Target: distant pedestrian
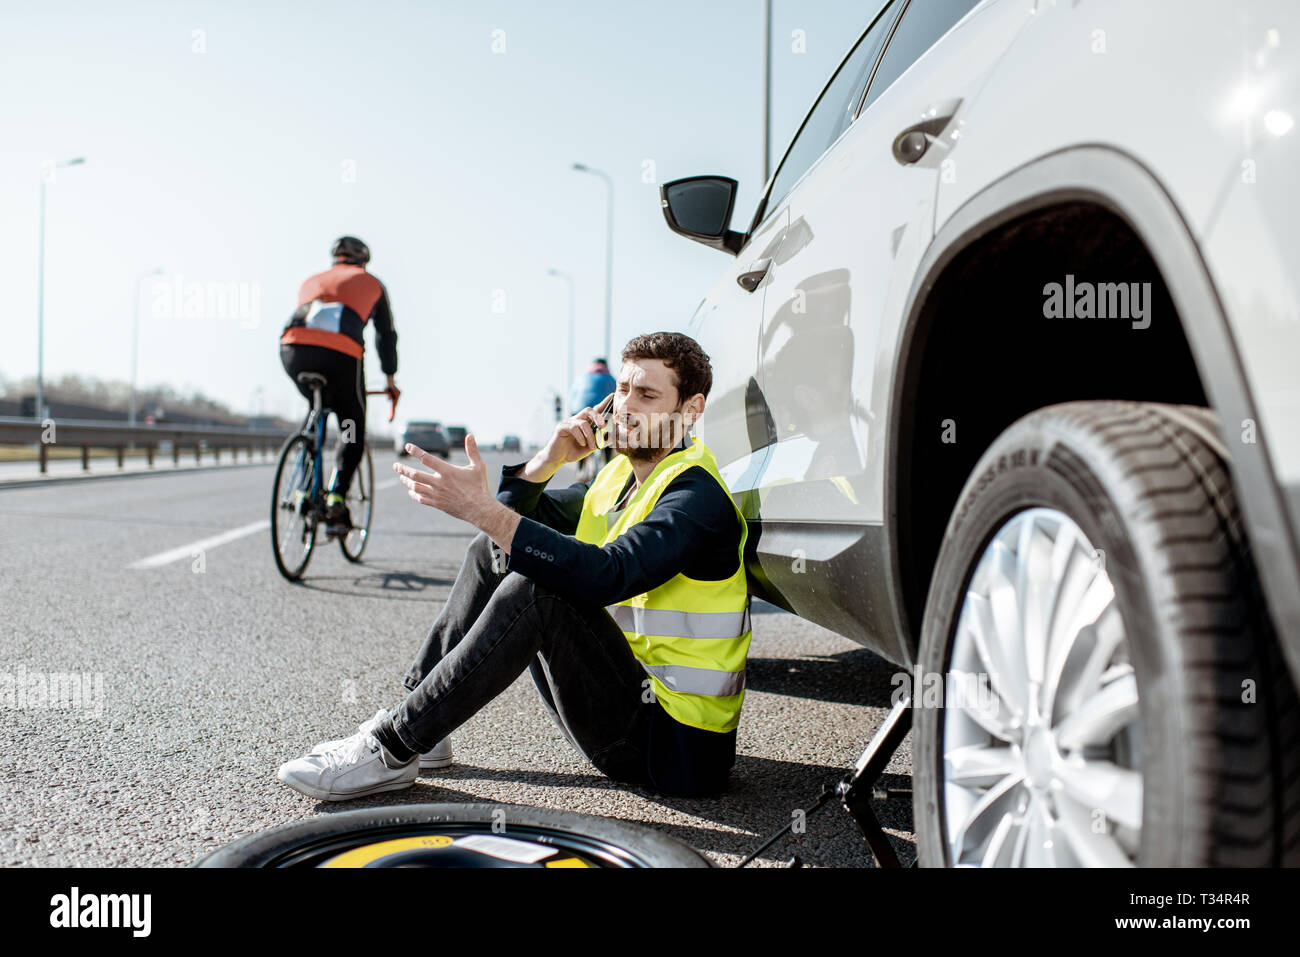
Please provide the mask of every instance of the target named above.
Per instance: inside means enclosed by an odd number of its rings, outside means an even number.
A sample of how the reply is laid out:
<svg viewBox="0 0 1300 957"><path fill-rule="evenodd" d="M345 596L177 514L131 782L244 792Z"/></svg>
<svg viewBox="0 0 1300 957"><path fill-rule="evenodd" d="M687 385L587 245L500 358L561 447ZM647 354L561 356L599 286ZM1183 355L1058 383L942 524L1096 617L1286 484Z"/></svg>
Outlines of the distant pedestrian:
<svg viewBox="0 0 1300 957"><path fill-rule="evenodd" d="M584 408L594 408L607 396L616 389L616 381L610 371L605 358L596 358L582 375L572 385L569 415L575 415ZM593 479L597 471L612 459L613 450L607 447L578 463L577 473L578 481L589 481Z"/></svg>

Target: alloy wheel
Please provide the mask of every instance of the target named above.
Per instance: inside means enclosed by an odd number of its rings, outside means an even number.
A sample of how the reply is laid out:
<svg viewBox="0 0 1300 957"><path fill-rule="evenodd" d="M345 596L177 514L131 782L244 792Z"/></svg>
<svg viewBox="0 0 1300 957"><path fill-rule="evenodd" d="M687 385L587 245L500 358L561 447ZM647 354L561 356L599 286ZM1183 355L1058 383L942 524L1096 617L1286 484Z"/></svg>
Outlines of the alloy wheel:
<svg viewBox="0 0 1300 957"><path fill-rule="evenodd" d="M967 692L947 701L942 719L943 827L950 863L959 866L1134 866L1140 842L1143 793L1137 680L1129 658L1125 627L1104 559L1073 520L1057 509L1032 508L1012 516L987 543L968 585L951 646L949 685Z"/></svg>

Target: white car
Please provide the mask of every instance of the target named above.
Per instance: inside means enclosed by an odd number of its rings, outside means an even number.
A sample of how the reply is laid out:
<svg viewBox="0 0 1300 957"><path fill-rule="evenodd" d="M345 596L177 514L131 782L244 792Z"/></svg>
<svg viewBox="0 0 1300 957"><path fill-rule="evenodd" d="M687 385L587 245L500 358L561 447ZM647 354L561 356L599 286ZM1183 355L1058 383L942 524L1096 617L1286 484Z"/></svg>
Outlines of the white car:
<svg viewBox="0 0 1300 957"><path fill-rule="evenodd" d="M1300 863L1300 297L1300 129L1300 5L1291 0L874 0L878 12L814 105L742 231L730 228L737 183L720 175L674 180L660 189L669 227L735 257L687 326L714 360L714 387L699 427L749 522L754 593L877 651L912 681L915 828L922 865L1273 865Z"/></svg>

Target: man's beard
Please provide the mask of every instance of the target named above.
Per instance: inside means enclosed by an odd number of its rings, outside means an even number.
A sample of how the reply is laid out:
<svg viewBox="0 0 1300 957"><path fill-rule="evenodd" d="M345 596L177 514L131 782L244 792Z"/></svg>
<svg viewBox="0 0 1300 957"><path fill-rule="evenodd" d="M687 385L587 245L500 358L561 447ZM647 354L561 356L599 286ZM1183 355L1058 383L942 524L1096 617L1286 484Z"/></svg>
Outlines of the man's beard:
<svg viewBox="0 0 1300 957"><path fill-rule="evenodd" d="M640 447L628 447L624 448L615 448L616 453L624 455L633 461L651 461L659 457L663 450L659 449Z"/></svg>
<svg viewBox="0 0 1300 957"><path fill-rule="evenodd" d="M629 460L645 462L654 460L661 457L673 448L675 444L653 445L648 445L643 438L644 434L651 429L648 424L643 424L636 434L637 441L628 444L629 432L622 432L623 444L617 442L618 426L614 427L612 448L615 453L625 455ZM671 441L671 435L660 436L666 444Z"/></svg>

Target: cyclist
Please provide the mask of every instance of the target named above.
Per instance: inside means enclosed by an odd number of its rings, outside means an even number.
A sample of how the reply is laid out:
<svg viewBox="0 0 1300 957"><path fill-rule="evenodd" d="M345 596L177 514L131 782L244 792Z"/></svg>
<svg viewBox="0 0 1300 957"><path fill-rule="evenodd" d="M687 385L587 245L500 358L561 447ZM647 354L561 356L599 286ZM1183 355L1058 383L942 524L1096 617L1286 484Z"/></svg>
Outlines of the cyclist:
<svg viewBox="0 0 1300 957"><path fill-rule="evenodd" d="M570 415L577 415L580 410L586 408L594 408L616 389L616 380L611 374L605 358L596 358L578 380L573 383L570 398ZM613 449L607 447L581 461L577 468L579 482L592 480L600 467L610 461L613 455Z"/></svg>
<svg viewBox="0 0 1300 957"><path fill-rule="evenodd" d="M317 372L327 377L321 400L337 417L341 435L338 459L328 487L326 520L328 533L345 534L352 526L345 500L354 473L364 453L366 400L363 332L366 322L374 320L375 344L393 401L400 395L394 379L397 368L396 334L387 293L382 283L365 269L371 254L366 244L352 236L342 236L331 247L334 266L303 281L297 297L298 305L280 338L282 365L302 394L310 400L313 391L296 380L299 372Z"/></svg>

